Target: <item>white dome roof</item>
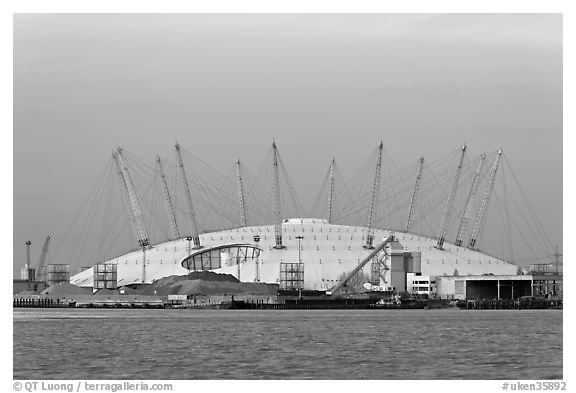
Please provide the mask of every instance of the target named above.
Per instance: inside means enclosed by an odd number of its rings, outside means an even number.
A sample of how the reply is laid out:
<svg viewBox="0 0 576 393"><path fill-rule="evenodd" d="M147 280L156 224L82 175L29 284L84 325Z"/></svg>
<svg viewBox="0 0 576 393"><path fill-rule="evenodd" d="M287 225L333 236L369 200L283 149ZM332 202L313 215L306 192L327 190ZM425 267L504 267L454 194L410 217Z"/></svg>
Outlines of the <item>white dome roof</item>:
<svg viewBox="0 0 576 393"><path fill-rule="evenodd" d="M306 218L292 218L283 221L282 229L284 249L275 249L274 225L245 227L201 234L200 241L203 249L188 251L189 242L185 238L158 244L146 251L146 282L151 282L166 276L189 274L188 270L182 266L182 262L191 255L224 245L252 245L261 248L262 252L258 259L261 282L278 283L281 262L298 262L298 240L294 236L302 236L300 256L304 265L304 274L305 288L322 290L332 288L344 272L348 272L355 268L371 251L364 248L366 228L362 227L330 224L324 219ZM443 251L434 247L436 239L407 233L376 229L374 243L378 244L390 234L394 234L406 252L421 252L421 273L429 276L452 275L456 269L460 275L472 274L479 275L487 273L500 274L516 274L516 266L481 252L461 247L445 242ZM143 251L135 251L104 262L117 264L117 282L119 286L142 282L142 263L144 255ZM241 264L241 281L254 281L256 273L256 260L248 260ZM80 286L93 286L93 269L88 269L72 277L70 283ZM237 275L237 265L224 265L220 268L211 271ZM257 245L252 238L257 234L261 236Z"/></svg>

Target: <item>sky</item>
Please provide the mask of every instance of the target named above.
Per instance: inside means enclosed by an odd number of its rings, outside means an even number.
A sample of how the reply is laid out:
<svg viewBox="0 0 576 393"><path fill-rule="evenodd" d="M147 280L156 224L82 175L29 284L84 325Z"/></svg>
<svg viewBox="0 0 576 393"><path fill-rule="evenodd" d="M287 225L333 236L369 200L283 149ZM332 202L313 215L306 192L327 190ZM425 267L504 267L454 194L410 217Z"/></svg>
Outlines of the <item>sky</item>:
<svg viewBox="0 0 576 393"><path fill-rule="evenodd" d="M32 261L37 262L45 235L50 234L55 245L70 227L84 198L117 145L143 158L168 154L176 141L224 174L238 156L254 174L275 139L302 201L312 201L333 156L349 176L381 141L400 168L422 156L438 157L466 142L473 153L491 152L502 146L546 231L562 250L562 15L556 14L161 14L15 14L14 19L14 99L13 226L14 275L25 262L25 240L32 240Z"/></svg>

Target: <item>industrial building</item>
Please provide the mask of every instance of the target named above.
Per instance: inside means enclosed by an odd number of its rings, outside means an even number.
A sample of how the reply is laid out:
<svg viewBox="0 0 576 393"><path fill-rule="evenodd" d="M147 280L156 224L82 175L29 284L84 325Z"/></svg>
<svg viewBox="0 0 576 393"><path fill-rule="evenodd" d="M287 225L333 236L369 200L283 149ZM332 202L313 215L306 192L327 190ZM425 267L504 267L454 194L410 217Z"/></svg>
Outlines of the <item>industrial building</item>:
<svg viewBox="0 0 576 393"><path fill-rule="evenodd" d="M486 273L479 275L470 274L453 276L448 275L433 277L422 277L415 275L409 275L411 283L408 287L408 291L415 294L425 294L442 299L474 300L483 299L513 300L528 296L531 297L563 299L563 276L550 264L532 264L528 274L502 274ZM426 287L416 286L422 281L417 281L422 279L424 283L435 283L435 286L429 285L429 291L426 293Z"/></svg>

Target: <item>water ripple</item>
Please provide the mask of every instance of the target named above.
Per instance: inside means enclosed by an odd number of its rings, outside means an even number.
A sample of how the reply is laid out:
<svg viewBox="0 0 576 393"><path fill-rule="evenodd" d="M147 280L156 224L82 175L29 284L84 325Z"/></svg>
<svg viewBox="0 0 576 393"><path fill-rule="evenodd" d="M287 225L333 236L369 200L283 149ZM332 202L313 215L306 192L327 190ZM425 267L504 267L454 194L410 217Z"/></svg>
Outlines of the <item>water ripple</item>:
<svg viewBox="0 0 576 393"><path fill-rule="evenodd" d="M14 379L562 379L562 312L549 310L503 311L400 310L282 311L145 310L14 310Z"/></svg>

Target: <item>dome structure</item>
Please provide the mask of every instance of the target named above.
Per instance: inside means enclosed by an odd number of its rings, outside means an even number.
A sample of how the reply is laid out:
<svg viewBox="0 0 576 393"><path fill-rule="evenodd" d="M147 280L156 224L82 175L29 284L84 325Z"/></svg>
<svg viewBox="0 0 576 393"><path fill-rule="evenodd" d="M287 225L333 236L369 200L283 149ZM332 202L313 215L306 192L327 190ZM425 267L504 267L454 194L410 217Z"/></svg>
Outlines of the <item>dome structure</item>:
<svg viewBox="0 0 576 393"><path fill-rule="evenodd" d="M275 225L244 227L200 234L201 248L197 249L185 238L165 242L151 247L145 251L139 250L108 260L104 263L117 265L117 286L150 283L166 276L187 274L191 271L209 270L213 272L231 274L246 282L258 281L269 283L279 283L281 263L298 263L299 254L304 267L304 288L312 290L328 290L336 285L344 274L351 271L370 254L372 250L364 248L367 231L366 227L329 224L326 219L302 218L285 219L281 226L284 249L275 248ZM436 239L403 232L395 232L384 229L374 229L374 246L393 233L401 247L401 252L419 253L421 274L433 276L452 275L456 272L461 275L504 274L516 274L517 266L478 251L445 242L443 249L436 248ZM94 267L72 276L70 283L82 287L92 287L94 283ZM389 255L384 262L386 272L390 267ZM253 239L258 234L259 242ZM369 271L370 267L366 265L365 270ZM147 264L143 270L144 259Z"/></svg>
<svg viewBox="0 0 576 393"><path fill-rule="evenodd" d="M287 200L282 191L292 193L291 181L282 186L280 173L285 173L274 141L271 152L271 193L262 199L272 202L270 207L258 200L252 203L251 219L264 225L247 225L247 199L244 190L240 161L236 162L237 197L218 188L198 200L210 200L209 209L234 222L234 205L239 206L241 222L234 228L201 232L200 228L219 227L209 224L198 225L197 216L203 209L195 209L192 196L203 190L208 183L202 181L202 187L191 188L186 174L180 145L176 144L177 172L183 192L188 236L182 236L177 224L176 212L160 162L157 158L159 176L173 240L153 244L147 230L158 226L148 226L121 147L112 154L131 224L139 248L125 254L112 258L72 276L70 282L76 286L102 288L151 283L164 277L187 274L193 271L206 271L229 274L244 282L279 283L281 288L299 288L330 291L345 284L350 275L361 270L371 285L403 291L406 286L406 273L416 273L427 276L480 275L488 274L503 275L516 274L517 266L477 249L477 241L482 232L502 152L501 148L493 157L492 165L485 173L484 193L479 192L486 155L480 155L467 193L458 201L457 194L467 149L465 144L459 149L457 167L451 170L449 193L439 192L440 198L433 207L444 206L441 217L434 219L441 224L435 236L416 234L414 228L416 212L422 210L417 198L423 198L422 184L423 157L418 162L418 170L414 186L398 208L388 191L383 193L380 186L383 155L383 142L375 151L375 172L370 187L358 186L359 194L348 206L336 205L336 179L337 170L333 159L316 202L326 202L327 211L317 214L323 218L282 218L291 213L281 209ZM407 207L407 219L402 231L383 228L384 225L397 226L390 219L391 212L404 212ZM349 218L358 212L368 212L365 227ZM378 220L379 204L387 213L387 225ZM458 230L453 244L449 241L452 237L458 223ZM386 190L399 187L387 181ZM427 187L426 198L432 195ZM216 200L224 194L227 198Z"/></svg>

